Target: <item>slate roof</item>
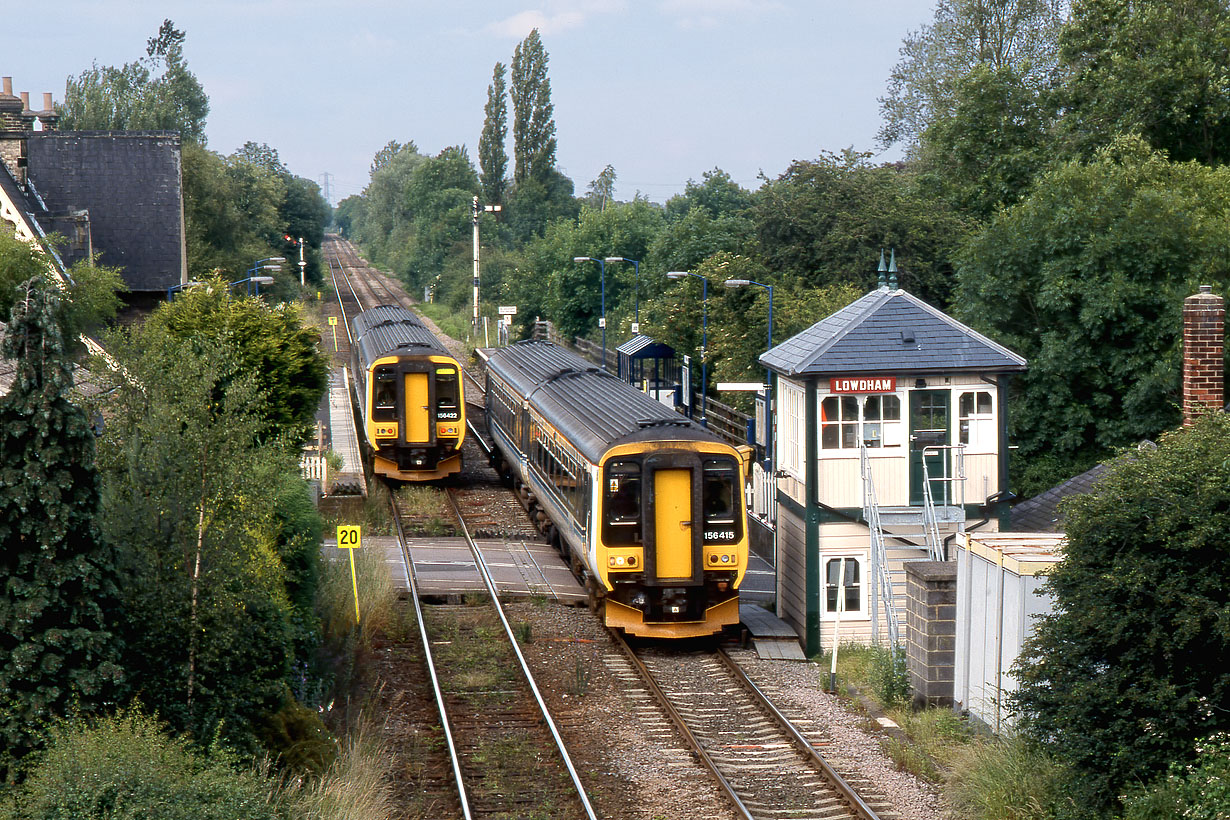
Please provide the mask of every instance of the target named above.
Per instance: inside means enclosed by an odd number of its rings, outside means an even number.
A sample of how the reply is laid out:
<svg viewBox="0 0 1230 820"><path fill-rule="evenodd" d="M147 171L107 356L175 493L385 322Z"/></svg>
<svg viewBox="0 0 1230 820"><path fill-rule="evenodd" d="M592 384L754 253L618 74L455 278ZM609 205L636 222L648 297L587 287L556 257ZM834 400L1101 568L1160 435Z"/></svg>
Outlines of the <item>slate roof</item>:
<svg viewBox="0 0 1230 820"><path fill-rule="evenodd" d="M878 373L897 372L919 373L972 371L985 372L1012 372L1026 369L1026 360L905 291L882 288L871 292L760 356L759 361L769 369L789 377L872 372Z"/></svg>
<svg viewBox="0 0 1230 820"><path fill-rule="evenodd" d="M70 244L63 249L64 263L70 265L87 255L91 243L94 251L101 252L100 264L123 268L122 276L129 289L136 292L161 292L181 282L185 267L180 136L175 132L89 132L57 131L28 133L28 175L38 196L27 197L31 210L47 232L64 229L74 212L88 211L90 243Z"/></svg>
<svg viewBox="0 0 1230 820"><path fill-rule="evenodd" d="M1052 532L1064 532L1064 523L1059 508L1062 501L1070 496L1088 494L1102 480L1108 468L1108 463L1099 463L1089 470L1066 481L1034 497L1016 504L1011 510L1011 531ZM1155 448L1155 444L1147 439L1135 446L1138 450ZM1122 457L1132 458L1130 451Z"/></svg>
<svg viewBox="0 0 1230 820"><path fill-rule="evenodd" d="M675 355L674 349L664 343L658 342L644 334L635 336L616 348L616 353L626 355L632 359L649 358L669 358Z"/></svg>

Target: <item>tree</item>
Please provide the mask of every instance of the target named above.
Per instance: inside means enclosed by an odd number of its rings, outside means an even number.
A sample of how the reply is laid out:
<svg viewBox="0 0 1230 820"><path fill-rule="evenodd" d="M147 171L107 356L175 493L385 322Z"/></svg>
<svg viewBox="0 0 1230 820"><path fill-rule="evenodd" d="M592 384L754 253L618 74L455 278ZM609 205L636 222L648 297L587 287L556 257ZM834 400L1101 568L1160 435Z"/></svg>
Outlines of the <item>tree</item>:
<svg viewBox="0 0 1230 820"><path fill-rule="evenodd" d="M876 268L881 248L894 248L901 268L900 286L942 308L948 304L952 285L951 258L969 229L965 218L919 191L917 173L905 166L868 164L869 154L847 151L840 155L826 154L813 161L795 161L779 178L767 182L759 191L753 213L760 259L768 269L794 278L810 289L845 283L867 290L876 286Z"/></svg>
<svg viewBox="0 0 1230 820"><path fill-rule="evenodd" d="M537 27L515 49L511 67L511 83L510 94L513 106L514 167L514 179L518 184L529 178L545 185L555 166L556 141L550 83L547 73L549 58L544 48Z"/></svg>
<svg viewBox="0 0 1230 820"><path fill-rule="evenodd" d="M67 287L68 298L57 300L57 317L62 335L68 345L81 333L91 333L116 317L121 303L116 291L122 291L124 287L119 269L94 265L92 260L81 260L67 271L70 283ZM0 231L0 315L7 316L14 304L18 284L38 275L54 288L51 256L38 246L18 239L9 232ZM43 240L47 246L55 247L60 236L53 235Z"/></svg>
<svg viewBox="0 0 1230 820"><path fill-rule="evenodd" d="M1230 557L1223 538L1230 521L1230 416L1214 412L1192 427L1164 435L1156 448L1142 448L1116 459L1091 494L1073 498L1065 509L1066 537L1063 560L1054 570L1045 589L1054 597L1054 612L1041 618L1014 672L1021 683L1014 702L1023 720L1021 728L1072 767L1076 775L1075 800L1097 809L1113 808L1126 786L1163 779L1170 763L1196 759L1199 740L1230 729L1230 673L1224 661L1230 649Z"/></svg>
<svg viewBox="0 0 1230 820"><path fill-rule="evenodd" d="M100 399L109 422L99 443L104 478L104 525L111 542L123 545L123 604L127 628L127 668L144 705L203 746L216 741L249 755L258 752L257 727L285 704L297 640L296 613L303 629L310 629L310 613L295 611L288 582L311 582L291 556L303 547L285 547L280 482L298 466L294 445L266 435L270 394L259 387L258 374L245 367L240 333L220 333L218 337L168 332L166 321L151 321L108 337L107 349L121 367ZM185 298L205 288L186 290Z"/></svg>
<svg viewBox="0 0 1230 820"><path fill-rule="evenodd" d="M1019 389L1011 419L1013 438L1024 458L1044 453L1066 457L1097 456L1155 435L1177 423L1182 299L1203 283L1226 283L1230 238L1230 171L1170 161L1137 139L1121 138L1087 162L1068 162L1045 173L1022 202L1004 212L968 244L958 257L958 316L1029 359L1029 370L1015 381Z"/></svg>
<svg viewBox="0 0 1230 820"><path fill-rule="evenodd" d="M94 459L94 436L84 412L69 399L73 377L56 317L58 299L53 288L39 275L21 285L0 354L17 362L14 384L0 400L0 741L5 751L0 756L0 773L35 746L51 720L75 710L87 713L115 705L124 676L120 665L118 560L112 545L99 534L100 486Z"/></svg>
<svg viewBox="0 0 1230 820"><path fill-rule="evenodd" d="M489 87L483 128L479 142L479 158L481 170L481 182L486 204L503 204L508 161L505 145L507 134L507 102L505 98L505 74L506 68L502 62L496 62L492 82Z"/></svg>
<svg viewBox="0 0 1230 820"><path fill-rule="evenodd" d="M1087 156L1119 134L1140 134L1156 149L1166 151L1174 161L1193 159L1208 163L1221 163L1230 158L1230 9L1223 0L1184 0L1180 2L1125 0L1079 0L1073 3L1071 20L1060 36L1060 57L1066 80L1060 90L1063 131L1079 153Z"/></svg>
<svg viewBox="0 0 1230 820"><path fill-rule="evenodd" d="M588 194L587 199L590 207L600 210L604 210L608 202L612 201L614 197L614 186L616 179L616 171L609 163L595 180L591 181L588 187Z"/></svg>
<svg viewBox="0 0 1230 820"><path fill-rule="evenodd" d="M703 209L709 216L715 219L725 216L741 216L752 207L755 197L753 193L741 187L722 169L716 167L702 174L702 183L697 183L690 178L686 184L684 194L672 197L666 204L666 212L671 219L681 219L696 207Z"/></svg>
<svg viewBox="0 0 1230 820"><path fill-rule="evenodd" d="M999 208L1010 206L1023 197L1048 160L1050 117L1042 100L1043 92L1010 66L995 68L980 64L954 82L955 100L950 115L933 121L921 135L917 157L922 190L948 201L958 212L966 213L981 222L988 220Z"/></svg>
<svg viewBox="0 0 1230 820"><path fill-rule="evenodd" d="M92 68L67 81L65 97L61 111L63 128L79 130L173 130L179 132L185 141L205 145L205 120L209 110L208 98L200 84L188 68L183 56L184 32L175 29L169 18L163 22L156 36L147 41L146 57L118 68L94 64Z"/></svg>
<svg viewBox="0 0 1230 820"><path fill-rule="evenodd" d="M884 123L878 136L884 146L900 143L912 144L929 126L952 115L962 96L954 84L977 66L993 69L1010 68L1030 85L1045 82L1056 64L1056 44L1065 3L1061 0L940 0L932 23L907 36L900 50L902 58L890 76L887 95L880 100Z"/></svg>
<svg viewBox="0 0 1230 820"><path fill-rule="evenodd" d="M263 394L262 424L259 433L264 438L283 436L293 442L302 442L314 432L314 417L327 385L327 365L318 343L318 331L306 325L301 312L296 306L285 304L271 306L259 298L231 296L226 282L214 279L205 286L185 289L171 302L161 305L147 320L148 326L164 331L172 338L186 343L210 340L234 346L239 374L252 379L255 388Z"/></svg>

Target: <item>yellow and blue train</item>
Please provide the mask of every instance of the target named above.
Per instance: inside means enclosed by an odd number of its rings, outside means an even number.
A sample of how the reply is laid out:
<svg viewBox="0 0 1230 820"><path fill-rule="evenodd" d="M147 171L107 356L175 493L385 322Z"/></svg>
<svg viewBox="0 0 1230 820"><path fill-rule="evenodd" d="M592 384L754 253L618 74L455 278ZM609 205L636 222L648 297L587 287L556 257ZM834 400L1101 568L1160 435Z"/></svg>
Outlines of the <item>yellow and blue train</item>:
<svg viewBox="0 0 1230 820"><path fill-rule="evenodd" d="M637 636L678 638L710 635L739 622L738 589L748 567L748 547L744 487L749 451L735 448L621 380L553 344L538 341L520 343L490 352L486 373L486 411L488 431L497 449L493 456L496 468L522 485L526 498L549 519L548 533L587 584L593 602L602 607L606 624Z"/></svg>
<svg viewBox="0 0 1230 820"><path fill-rule="evenodd" d="M459 364L417 315L397 305L380 305L352 318L352 369L362 422L362 437L373 458L373 473L404 481L429 481L460 472L466 423L462 371Z"/></svg>

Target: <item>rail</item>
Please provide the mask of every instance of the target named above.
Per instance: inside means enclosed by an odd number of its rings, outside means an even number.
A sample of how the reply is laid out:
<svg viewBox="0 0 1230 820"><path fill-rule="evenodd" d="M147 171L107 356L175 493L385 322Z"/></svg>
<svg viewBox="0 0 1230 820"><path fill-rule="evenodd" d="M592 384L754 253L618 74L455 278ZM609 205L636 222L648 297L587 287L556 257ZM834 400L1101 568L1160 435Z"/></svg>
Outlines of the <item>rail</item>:
<svg viewBox="0 0 1230 820"><path fill-rule="evenodd" d="M476 566L488 593L523 674L552 736L588 818L597 820L597 816L559 732L526 661L511 626L508 621L499 600L498 590L482 556L465 522L452 490L447 491L447 497L466 541L475 560Z"/></svg>

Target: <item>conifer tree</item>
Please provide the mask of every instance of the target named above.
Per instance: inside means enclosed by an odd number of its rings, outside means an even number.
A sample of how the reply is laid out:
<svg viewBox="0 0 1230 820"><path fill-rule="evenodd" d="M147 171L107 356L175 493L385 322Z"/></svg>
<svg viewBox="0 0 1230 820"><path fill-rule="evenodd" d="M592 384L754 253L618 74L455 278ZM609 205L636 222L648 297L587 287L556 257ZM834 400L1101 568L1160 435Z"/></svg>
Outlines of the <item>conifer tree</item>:
<svg viewBox="0 0 1230 820"><path fill-rule="evenodd" d="M494 66L493 79L488 91L488 99L485 109L485 120L479 143L479 158L481 169L481 182L486 204L503 204L508 159L505 147L507 132L507 103L505 99L505 65L498 61Z"/></svg>
<svg viewBox="0 0 1230 820"><path fill-rule="evenodd" d="M84 411L69 400L72 373L56 317L58 294L41 276L20 284L1 352L18 364L11 391L0 398L0 750L0 777L9 765L36 746L48 722L71 711L88 713L116 701L123 676L118 664L116 555L99 534L100 484L95 462L93 433Z"/></svg>
<svg viewBox="0 0 1230 820"><path fill-rule="evenodd" d="M515 162L514 177L517 184L529 178L545 185L555 165L556 141L553 108L550 98L550 83L547 73L549 58L543 46L538 30L534 29L515 49L511 67L511 85L510 94L513 105L514 158Z"/></svg>

